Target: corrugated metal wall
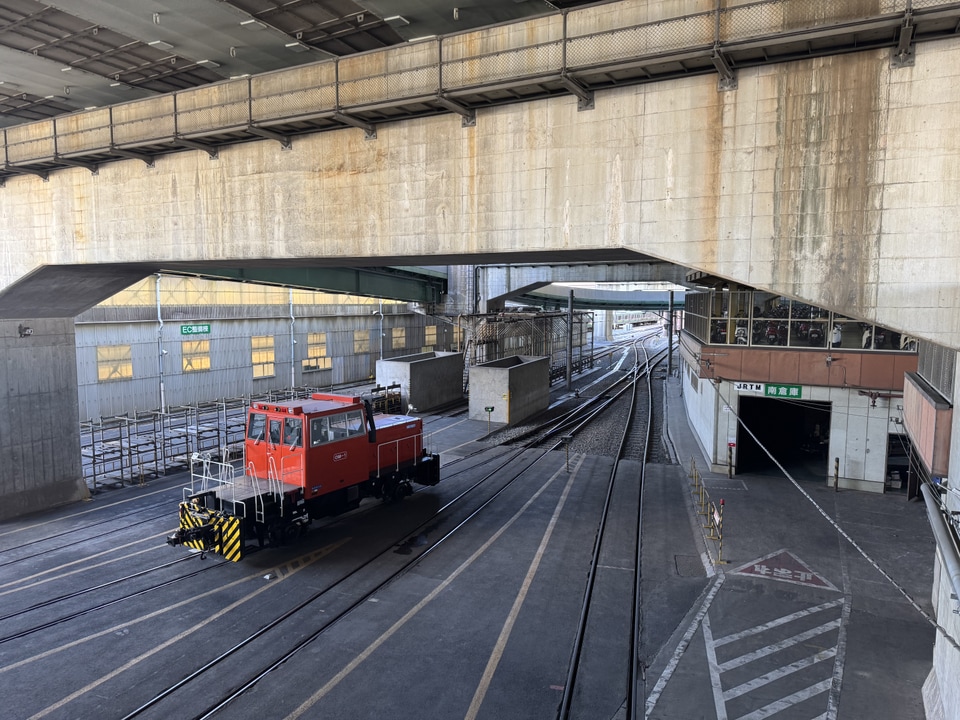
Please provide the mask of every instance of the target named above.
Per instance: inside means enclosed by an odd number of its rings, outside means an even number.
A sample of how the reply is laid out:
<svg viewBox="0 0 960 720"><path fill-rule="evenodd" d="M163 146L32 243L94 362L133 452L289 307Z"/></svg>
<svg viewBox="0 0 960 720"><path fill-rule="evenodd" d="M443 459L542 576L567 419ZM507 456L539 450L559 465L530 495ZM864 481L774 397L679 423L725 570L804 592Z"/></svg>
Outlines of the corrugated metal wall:
<svg viewBox="0 0 960 720"><path fill-rule="evenodd" d="M76 330L80 420L143 412L161 407L161 378L166 407L257 395L296 386L318 388L373 379L380 352L379 333L383 325L383 357L396 357L428 350L449 350L456 341L452 323L412 312L405 303L380 302L375 299L170 276L152 277L77 317ZM98 380L97 347L129 346L132 378ZM257 336L273 336L273 373L255 379L250 338ZM304 372L302 361L308 357L310 333L325 333L330 368ZM209 341L209 369L184 373L184 342ZM426 327L435 326L436 342L426 346ZM356 335L366 340L367 352L355 352ZM395 343L393 328L403 328L403 340Z"/></svg>

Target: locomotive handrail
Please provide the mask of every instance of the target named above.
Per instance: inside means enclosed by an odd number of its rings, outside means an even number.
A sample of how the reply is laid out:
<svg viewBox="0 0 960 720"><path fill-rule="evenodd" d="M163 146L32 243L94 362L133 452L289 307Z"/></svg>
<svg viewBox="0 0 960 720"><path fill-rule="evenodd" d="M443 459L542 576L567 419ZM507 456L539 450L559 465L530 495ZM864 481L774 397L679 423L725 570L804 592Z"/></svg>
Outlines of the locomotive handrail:
<svg viewBox="0 0 960 720"><path fill-rule="evenodd" d="M423 437L421 433L415 436L403 438L382 443L378 443L377 450L377 473L376 477L379 478L384 465L383 458L383 449L389 446L394 446L395 461L394 459L395 470L399 470L400 464L400 454L399 443L412 440L415 444L414 451L413 463L417 464L422 454L423 444Z"/></svg>

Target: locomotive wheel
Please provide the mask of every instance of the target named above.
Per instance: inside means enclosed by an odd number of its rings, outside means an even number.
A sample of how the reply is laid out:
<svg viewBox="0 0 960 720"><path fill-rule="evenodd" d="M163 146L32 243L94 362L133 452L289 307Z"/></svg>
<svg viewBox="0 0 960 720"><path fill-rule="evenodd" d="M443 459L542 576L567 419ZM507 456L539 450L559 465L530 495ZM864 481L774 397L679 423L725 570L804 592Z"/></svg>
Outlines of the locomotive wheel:
<svg viewBox="0 0 960 720"><path fill-rule="evenodd" d="M284 527L282 535L283 544L293 544L297 539L300 533L298 524L290 524Z"/></svg>
<svg viewBox="0 0 960 720"><path fill-rule="evenodd" d="M381 492L384 504L393 504L403 497L399 493L400 484L396 475L392 475L383 482Z"/></svg>

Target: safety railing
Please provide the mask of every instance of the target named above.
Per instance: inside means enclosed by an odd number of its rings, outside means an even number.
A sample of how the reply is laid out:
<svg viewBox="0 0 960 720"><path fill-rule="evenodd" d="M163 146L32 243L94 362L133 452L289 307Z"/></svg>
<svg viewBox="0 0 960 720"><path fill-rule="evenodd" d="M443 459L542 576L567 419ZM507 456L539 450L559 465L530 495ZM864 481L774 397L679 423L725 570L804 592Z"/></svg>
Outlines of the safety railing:
<svg viewBox="0 0 960 720"><path fill-rule="evenodd" d="M658 11L643 3L610 3L506 25L501 25L235 80L6 128L2 133L4 165L9 169L40 162L50 162L238 129L263 128L300 119L329 116L373 106L391 106L545 77L561 78L581 71L687 53L715 51L767 37L771 38L860 25L958 5L936 0L878 0L864 16L864 4L840 0L760 0L750 3L720 0L714 10L679 16L655 17Z"/></svg>
<svg viewBox="0 0 960 720"><path fill-rule="evenodd" d="M689 477L692 481L691 488L698 516L704 518L705 524L701 525L705 533L705 539L714 543L717 550L717 555L714 560L712 554L708 551L714 564L728 564L722 557L723 549L723 513L726 502L721 498L718 504L712 500L699 471L696 466L696 460L691 457L691 468Z"/></svg>
<svg viewBox="0 0 960 720"><path fill-rule="evenodd" d="M412 445L412 459L414 464L419 463L423 455L424 439L422 435L418 435L377 444L377 455L378 461L377 478L381 477L381 472L388 471L389 465L394 465L393 470L399 470L401 462L401 444Z"/></svg>

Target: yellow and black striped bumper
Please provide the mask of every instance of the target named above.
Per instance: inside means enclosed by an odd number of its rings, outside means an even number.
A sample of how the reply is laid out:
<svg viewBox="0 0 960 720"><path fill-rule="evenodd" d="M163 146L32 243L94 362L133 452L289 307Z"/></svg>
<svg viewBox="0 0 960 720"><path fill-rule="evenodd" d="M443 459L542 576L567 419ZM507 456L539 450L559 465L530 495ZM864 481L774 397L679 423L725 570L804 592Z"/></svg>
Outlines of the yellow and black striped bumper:
<svg viewBox="0 0 960 720"><path fill-rule="evenodd" d="M241 518L225 515L218 511L205 508L193 501L181 502L179 510L180 524L179 536L183 545L202 552L209 552L221 555L228 560L236 562L242 559L244 543L242 523Z"/></svg>

